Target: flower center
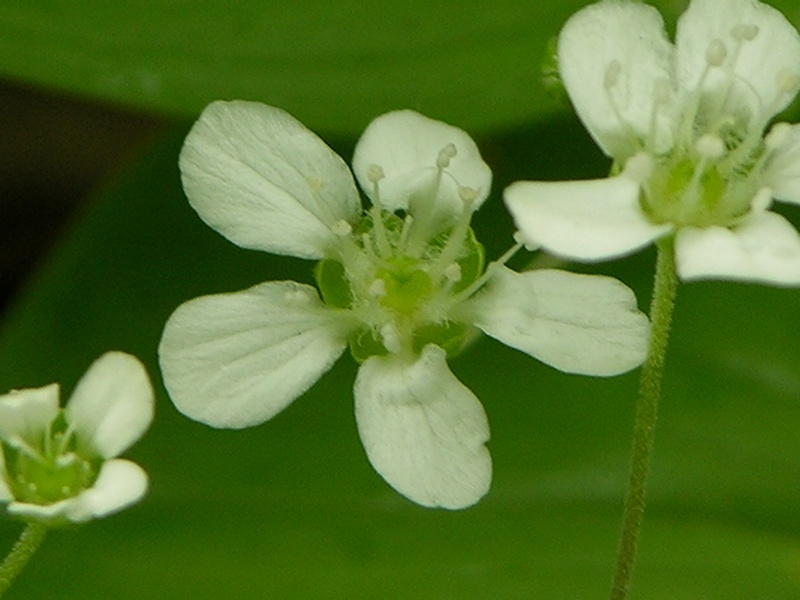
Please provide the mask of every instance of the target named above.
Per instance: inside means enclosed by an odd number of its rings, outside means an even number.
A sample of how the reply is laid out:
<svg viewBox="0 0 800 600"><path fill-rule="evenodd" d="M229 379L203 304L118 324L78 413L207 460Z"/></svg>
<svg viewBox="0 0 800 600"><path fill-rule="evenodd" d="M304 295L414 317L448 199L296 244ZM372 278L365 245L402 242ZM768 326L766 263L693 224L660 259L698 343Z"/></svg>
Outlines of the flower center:
<svg viewBox="0 0 800 600"><path fill-rule="evenodd" d="M705 52L705 65L693 87L675 99L671 82L659 79L655 84L649 131L641 141L641 154L649 155L651 167L647 177L642 178L642 208L654 222L701 227L713 225L731 226L755 208L761 208L766 191L762 176L763 168L777 145L766 142L762 135L768 119L780 109L787 95L797 92L798 76L784 72L778 73L772 106L767 105L752 86L738 75L735 68L744 46L759 36L759 28L755 24L740 23L731 29L729 42L718 39L711 41ZM614 88L619 85L622 67L619 61L612 61L605 70L604 87L624 130L640 139L615 103ZM660 126L666 118L673 125L667 133ZM620 165L637 157L617 157Z"/></svg>
<svg viewBox="0 0 800 600"><path fill-rule="evenodd" d="M75 496L92 485L96 479L100 463L99 459L88 459L77 452L73 433L69 428L63 413L61 410L58 415L33 446L30 441L17 438L2 441L1 445L6 467L6 483L16 501L40 505L48 505Z"/></svg>
<svg viewBox="0 0 800 600"><path fill-rule="evenodd" d="M373 185L372 206L354 227L336 226L341 242L339 256L322 260L315 267L315 279L323 299L329 306L351 310L364 325L350 336L350 349L356 360L363 361L371 356L399 352L419 352L425 345L433 343L453 354L459 350L467 334L467 325L449 320L450 308L459 300L458 295L476 281L484 271L484 250L469 227L475 196L474 190L458 188L462 211L459 218L442 228L434 206L440 192L438 185L427 191L424 198L417 197L407 211L390 212L381 206L379 185L384 171L374 164L369 175ZM455 147L450 143L440 153L436 163L437 181L455 153Z"/></svg>

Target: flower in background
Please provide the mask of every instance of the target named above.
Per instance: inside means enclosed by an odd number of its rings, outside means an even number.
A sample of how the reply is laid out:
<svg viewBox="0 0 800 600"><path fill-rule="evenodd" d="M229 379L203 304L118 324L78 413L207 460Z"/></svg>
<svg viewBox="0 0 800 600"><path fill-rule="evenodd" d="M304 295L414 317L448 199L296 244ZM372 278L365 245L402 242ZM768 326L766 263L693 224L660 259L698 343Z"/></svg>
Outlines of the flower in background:
<svg viewBox="0 0 800 600"><path fill-rule="evenodd" d="M0 500L8 513L26 521L43 523L49 526L86 521L116 512L140 500L146 492L148 481L146 473L137 465L127 460L116 458L142 436L152 420L154 404L153 392L145 368L135 357L121 352L108 352L95 361L78 383L66 407L59 409L59 385L55 383L41 388L15 390L0 397Z"/></svg>
<svg viewBox="0 0 800 600"><path fill-rule="evenodd" d="M498 262L484 269L484 252L470 227L471 216L488 196L492 175L471 138L461 130L411 111L395 111L376 118L367 128L354 150L353 172L372 205L365 211L349 168L326 144L285 111L258 103L235 101L209 104L189 134L180 157L183 185L191 205L207 224L241 247L316 260L315 287L290 281L270 281L239 292L200 297L181 305L167 321L158 353L165 385L176 407L191 418L216 427L241 428L267 421L308 389L348 347L360 366L354 387L356 423L369 461L390 485L417 504L455 509L475 504L488 490L491 478L488 422L480 401L450 371L445 358L458 352L473 327L564 371L609 376L637 367L644 358L648 326L630 290L614 279L550 271L515 273Z"/></svg>
<svg viewBox="0 0 800 600"><path fill-rule="evenodd" d="M678 22L674 46L667 38L661 16L652 6L625 0L604 0L580 10L568 20L558 39L558 62L564 85L580 118L602 150L614 160L613 175L606 179L565 182L517 182L507 189L504 197L526 243L539 245L560 256L592 262L628 254L660 237L675 234L676 265L681 279L719 278L800 286L800 235L785 218L769 210L773 198L796 204L800 203L800 126L778 123L764 136L769 121L792 101L800 86L800 35L778 10L754 0L693 0Z"/></svg>

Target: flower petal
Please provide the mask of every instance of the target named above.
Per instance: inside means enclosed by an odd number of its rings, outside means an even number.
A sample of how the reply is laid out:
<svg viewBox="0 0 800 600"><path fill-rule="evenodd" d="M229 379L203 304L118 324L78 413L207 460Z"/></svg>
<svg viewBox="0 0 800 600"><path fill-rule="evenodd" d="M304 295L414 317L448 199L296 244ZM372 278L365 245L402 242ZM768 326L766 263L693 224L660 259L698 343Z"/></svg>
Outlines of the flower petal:
<svg viewBox="0 0 800 600"><path fill-rule="evenodd" d="M571 259L586 261L604 260L632 253L670 230L670 225L656 225L650 222L639 206L639 184L624 173L607 179L561 182L516 182L505 190L504 199L526 244L533 246L540 245L549 252Z"/></svg>
<svg viewBox="0 0 800 600"><path fill-rule="evenodd" d="M307 258L323 258L338 240L330 228L342 221L353 222L361 213L359 196L347 165L321 140L292 116L277 108L254 102L237 101L225 102L217 101L205 109L186 138L180 157L183 186L191 205L208 225L239 246Z"/></svg>
<svg viewBox="0 0 800 600"><path fill-rule="evenodd" d="M800 35L778 10L755 0L693 0L678 22L676 33L676 69L679 85L687 94L692 94L702 77L704 91L718 93L725 112L735 112L737 108L745 108L758 126L763 126L766 121L789 104L797 92L800 73ZM709 68L707 54L711 45L721 42L726 50L725 62L718 68ZM756 36L749 40L740 40L747 28Z"/></svg>
<svg viewBox="0 0 800 600"><path fill-rule="evenodd" d="M457 186L467 187L477 192L473 207L476 210L489 194L492 177L491 170L482 159L475 143L467 133L460 129L409 110L399 110L381 115L371 122L361 137L354 151L353 170L364 192L375 202L374 185L370 177L371 166L376 165L382 169L384 176L379 183L381 205L388 210L409 209L416 196L428 201L433 198L444 206L440 208L456 216L463 212ZM441 178L437 175L437 162L441 153L451 143L457 152L449 161ZM437 194L432 194L440 178L440 186Z"/></svg>
<svg viewBox="0 0 800 600"><path fill-rule="evenodd" d="M167 322L159 348L159 357L165 385L176 407L187 416L215 427L240 428L255 425L271 418L304 392L334 363L346 346L347 334L353 326L349 312L331 309L323 305L314 287L284 281L264 283L236 293L205 296L186 302L176 310Z"/></svg>
<svg viewBox="0 0 800 600"><path fill-rule="evenodd" d="M36 448L40 447L41 437L58 413L59 407L59 385L54 383L43 387L14 390L0 397L0 437L7 440L17 435Z"/></svg>
<svg viewBox="0 0 800 600"><path fill-rule="evenodd" d="M763 177L764 183L770 187L776 199L800 205L800 125L777 124L773 131L779 128L783 129L779 136L783 138L775 148L766 165ZM766 140L771 140L769 135Z"/></svg>
<svg viewBox="0 0 800 600"><path fill-rule="evenodd" d="M491 457L485 445L489 438L489 427L483 407L473 393L456 379L447 366L443 349L429 344L415 362L395 356L370 358L360 368L355 385L355 407L358 429L369 460L377 472L397 491L413 501L424 506L457 509L473 505L488 492L491 480Z"/></svg>
<svg viewBox="0 0 800 600"><path fill-rule="evenodd" d="M78 443L104 458L110 458L118 455L140 438L152 422L154 407L153 390L145 368L135 356L121 352L108 352L94 362L78 383L66 408L69 423L76 430Z"/></svg>
<svg viewBox="0 0 800 600"><path fill-rule="evenodd" d="M672 46L666 36L662 17L655 8L641 3L627 1L603 0L580 10L569 19L559 35L558 50L559 69L566 89L578 115L594 139L607 155L620 159L632 156L641 146L640 141L649 136L656 97L655 88L671 81ZM661 110L656 121L658 138L667 147L671 136L668 116Z"/></svg>
<svg viewBox="0 0 800 600"><path fill-rule="evenodd" d="M637 309L636 299L632 291L618 280L609 277L578 274L555 270L542 270L517 273L505 267L497 267L485 289L472 299L465 309L470 311L473 323L489 335L564 372L601 376L617 375L639 366L646 357L649 328L648 318Z"/></svg>
<svg viewBox="0 0 800 600"><path fill-rule="evenodd" d="M742 224L730 229L720 227L694 228L684 228L678 231L676 238L676 260L678 273L682 280L720 279L757 282L782 286L800 286L800 235L784 217L772 212L763 212L747 218Z"/></svg>
<svg viewBox="0 0 800 600"><path fill-rule="evenodd" d="M27 521L38 522L51 526L56 526L68 523L80 523L95 518L100 518L119 511L139 501L145 495L148 485L148 478L143 469L134 463L121 459L113 459L103 464L94 486L75 497L66 499L49 505L40 505L18 502L11 502L7 508L9 514Z"/></svg>

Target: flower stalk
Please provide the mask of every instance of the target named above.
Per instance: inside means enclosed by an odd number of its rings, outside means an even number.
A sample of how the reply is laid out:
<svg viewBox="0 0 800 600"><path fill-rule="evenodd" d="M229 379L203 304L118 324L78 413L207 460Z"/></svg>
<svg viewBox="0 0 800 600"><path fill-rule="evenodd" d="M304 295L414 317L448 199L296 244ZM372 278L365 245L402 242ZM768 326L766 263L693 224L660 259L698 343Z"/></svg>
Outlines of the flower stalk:
<svg viewBox="0 0 800 600"><path fill-rule="evenodd" d="M30 523L25 528L9 553L0 566L0 597L2 597L33 556L45 538L47 531L47 527L39 523Z"/></svg>
<svg viewBox="0 0 800 600"><path fill-rule="evenodd" d="M610 600L626 600L630 589L636 557L638 542L645 511L647 482L654 445L662 379L678 282L675 265L674 238L670 236L658 241L658 253L650 311L651 333L647 358L641 370L631 453L631 469L623 516L623 521L619 544Z"/></svg>

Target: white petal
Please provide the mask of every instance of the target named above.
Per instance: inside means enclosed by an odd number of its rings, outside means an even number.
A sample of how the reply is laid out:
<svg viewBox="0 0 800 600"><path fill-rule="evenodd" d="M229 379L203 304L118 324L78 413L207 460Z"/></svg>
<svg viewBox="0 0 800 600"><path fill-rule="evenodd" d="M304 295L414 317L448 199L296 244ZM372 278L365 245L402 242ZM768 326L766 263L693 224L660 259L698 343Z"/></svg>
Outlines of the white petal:
<svg viewBox="0 0 800 600"><path fill-rule="evenodd" d="M14 390L0 397L0 437L7 439L15 436L19 436L38 449L41 443L41 437L58 413L59 407L59 385L55 383L43 387L18 390Z"/></svg>
<svg viewBox="0 0 800 600"><path fill-rule="evenodd" d="M789 126L784 124L785 128L785 138L780 145L776 148L766 164L763 176L764 183L771 188L775 198L783 201L800 204L800 125Z"/></svg>
<svg viewBox="0 0 800 600"><path fill-rule="evenodd" d="M559 35L558 46L559 69L566 89L578 115L600 147L610 156L621 159L631 156L642 146L638 143L650 133L657 87L670 86L672 46L667 39L662 18L655 8L637 2L605 0L588 6L574 14L567 22ZM667 146L671 135L668 116L661 111L657 120L659 140ZM610 77L615 70L617 77Z"/></svg>
<svg viewBox="0 0 800 600"><path fill-rule="evenodd" d="M632 291L618 280L609 277L578 274L555 270L542 270L517 273L501 266L495 272L486 288L469 302L474 323L487 334L562 371L599 376L615 375L639 366L646 358L649 328L647 317L637 309L636 299Z"/></svg>
<svg viewBox="0 0 800 600"><path fill-rule="evenodd" d="M797 91L797 83L792 84L788 90L782 88L782 81L800 76L800 37L795 29L778 10L755 0L693 0L678 22L676 33L676 68L680 87L688 94L692 93L708 65L706 58L711 42L721 42L726 48L726 61L721 67L709 69L703 86L704 90L717 92L728 98L724 110L732 111L736 108L746 108L760 125L789 104ZM740 42L734 38L733 31L740 25L758 27L754 40Z"/></svg>
<svg viewBox="0 0 800 600"><path fill-rule="evenodd" d="M457 509L473 505L488 492L491 480L491 458L485 444L489 438L489 428L485 413L479 401L472 392L456 379L447 366L444 350L429 344L415 362L395 356L370 358L360 367L355 386L355 407L358 429L369 460L377 472L397 491L413 501L424 506Z"/></svg>
<svg viewBox="0 0 800 600"><path fill-rule="evenodd" d="M121 510L139 501L145 495L148 485L148 477L144 470L134 463L121 459L113 459L103 464L94 486L75 497L47 505L40 505L18 502L11 502L7 507L8 513L27 521L35 521L54 526L64 524L68 522L79 523L95 518L101 518Z"/></svg>
<svg viewBox="0 0 800 600"><path fill-rule="evenodd" d="M800 286L800 235L784 217L772 212L763 212L751 216L738 226L728 229L720 227L696 228L684 228L678 231L676 238L676 260L678 273L682 280L719 279L757 282L785 286Z"/></svg>
<svg viewBox="0 0 800 600"><path fill-rule="evenodd" d="M271 418L304 392L334 363L346 346L347 334L353 326L349 312L331 309L324 305L312 287L291 282L266 282L240 292L200 297L183 304L175 311L166 324L159 350L159 357L165 386L178 409L191 418L216 427L239 428L257 424Z"/></svg>
<svg viewBox="0 0 800 600"><path fill-rule="evenodd" d="M205 109L187 137L179 159L183 184L190 203L206 223L234 243L243 247L308 258L322 258L338 240L330 228L343 220L350 223L360 215L360 199L347 165L319 138L289 114L277 108L254 102L237 101L225 102L217 101Z"/></svg>
<svg viewBox="0 0 800 600"><path fill-rule="evenodd" d="M461 205L457 186L467 187L477 192L474 206L476 210L489 194L492 177L491 170L482 159L475 143L467 133L460 129L409 110L400 110L381 115L371 122L361 137L354 151L353 170L364 192L374 201L374 187L369 175L372 165L380 166L385 176L379 183L381 205L390 210L414 208L414 199L435 200L445 205L440 208L456 215L461 214ZM431 194L437 183L437 160L441 152L452 143L457 151L444 169L438 194Z"/></svg>
<svg viewBox="0 0 800 600"><path fill-rule="evenodd" d="M533 246L540 245L549 252L571 259L586 261L604 260L629 254L648 244L669 230L670 225L654 225L639 206L639 184L624 174L605 179L562 182L516 182L504 191L504 198L525 243Z"/></svg>
<svg viewBox="0 0 800 600"><path fill-rule="evenodd" d="M76 430L78 442L105 459L117 456L140 438L152 422L154 407L154 395L146 369L136 357L122 352L108 352L94 362L78 383L66 408L68 422Z"/></svg>

